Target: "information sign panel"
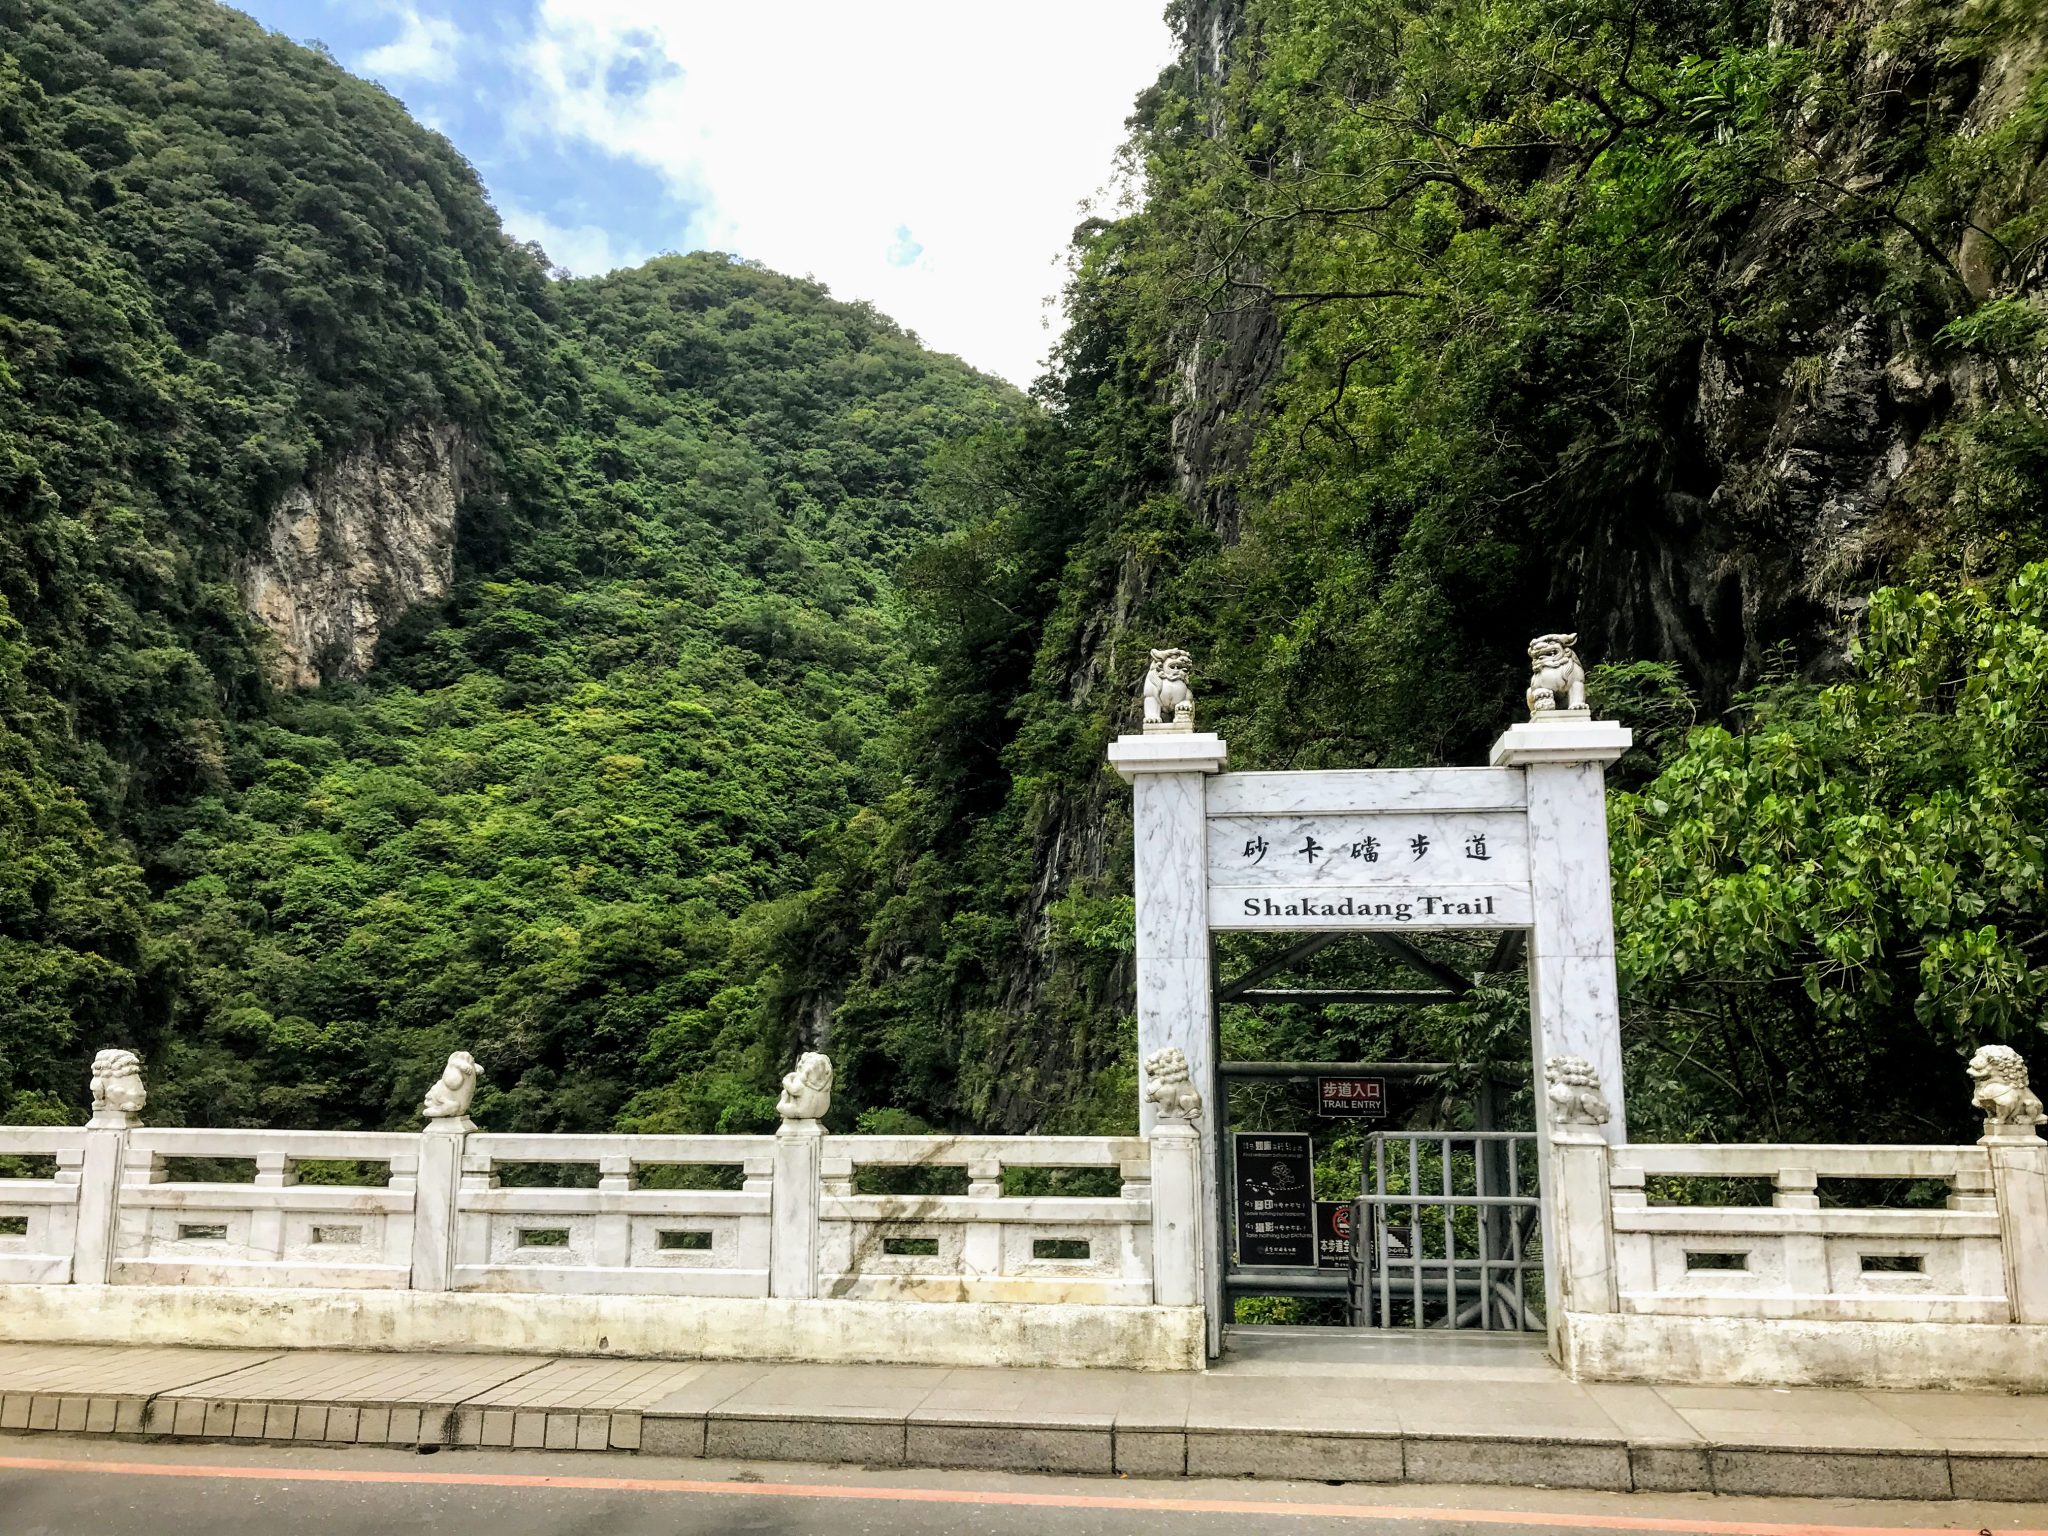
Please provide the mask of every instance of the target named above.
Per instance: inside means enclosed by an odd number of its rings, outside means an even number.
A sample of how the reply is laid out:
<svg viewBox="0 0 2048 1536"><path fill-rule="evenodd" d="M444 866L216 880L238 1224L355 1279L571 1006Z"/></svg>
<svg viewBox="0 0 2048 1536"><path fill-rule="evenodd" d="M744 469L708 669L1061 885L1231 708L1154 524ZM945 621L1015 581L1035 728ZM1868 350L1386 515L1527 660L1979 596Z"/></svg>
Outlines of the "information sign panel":
<svg viewBox="0 0 2048 1536"><path fill-rule="evenodd" d="M1324 1118L1348 1118L1381 1119L1387 1114L1387 1082L1383 1078L1348 1076L1322 1076L1317 1078L1317 1114Z"/></svg>
<svg viewBox="0 0 2048 1536"><path fill-rule="evenodd" d="M1396 1225L1383 1223L1379 1230L1379 1258L1376 1268L1383 1268L1395 1263L1406 1263L1412 1256L1413 1225Z"/></svg>
<svg viewBox="0 0 2048 1536"><path fill-rule="evenodd" d="M1308 1133L1238 1132L1233 1136L1236 1221L1239 1262L1248 1267L1282 1266L1313 1267L1317 1264L1314 1218L1312 1139Z"/></svg>

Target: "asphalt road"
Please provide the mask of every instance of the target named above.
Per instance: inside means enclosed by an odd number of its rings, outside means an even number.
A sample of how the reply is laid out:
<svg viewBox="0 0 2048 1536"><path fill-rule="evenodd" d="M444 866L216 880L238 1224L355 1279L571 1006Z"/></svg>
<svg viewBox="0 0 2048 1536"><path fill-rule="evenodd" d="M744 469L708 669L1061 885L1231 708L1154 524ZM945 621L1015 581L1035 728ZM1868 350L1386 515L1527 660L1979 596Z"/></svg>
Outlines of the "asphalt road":
<svg viewBox="0 0 2048 1536"><path fill-rule="evenodd" d="M1734 1500L1691 1495L1609 1495L1510 1489L1223 1482L1159 1482L960 1473L869 1473L854 1469L559 1454L452 1452L431 1456L387 1450L113 1443L46 1436L0 1436L0 1536L386 1536L431 1531L436 1536L741 1536L1217 1536L1267 1531L1314 1536L1541 1536L1590 1531L1685 1536L1884 1536L1941 1531L2048 1534L2048 1507L1823 1500Z"/></svg>

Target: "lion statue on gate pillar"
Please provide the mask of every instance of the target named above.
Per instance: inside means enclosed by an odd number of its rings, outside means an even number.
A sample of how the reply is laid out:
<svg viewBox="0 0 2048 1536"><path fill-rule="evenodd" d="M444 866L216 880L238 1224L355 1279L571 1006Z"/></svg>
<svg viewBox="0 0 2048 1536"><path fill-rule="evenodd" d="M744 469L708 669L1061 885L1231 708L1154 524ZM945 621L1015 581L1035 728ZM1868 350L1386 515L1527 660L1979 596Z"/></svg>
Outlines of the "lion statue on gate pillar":
<svg viewBox="0 0 2048 1536"><path fill-rule="evenodd" d="M1193 706L1189 680L1192 664L1191 656L1184 649L1152 649L1149 653L1150 662L1143 687L1143 722L1145 731L1191 731Z"/></svg>
<svg viewBox="0 0 2048 1536"><path fill-rule="evenodd" d="M1532 718L1562 711L1584 713L1588 710L1584 669L1575 651L1577 633L1541 635L1529 643L1528 650L1532 672L1526 699Z"/></svg>
<svg viewBox="0 0 2048 1536"><path fill-rule="evenodd" d="M2001 1045L1986 1045L1977 1050L1965 1068L1974 1085L1972 1105L1985 1115L1985 1135L1992 1138L2031 1137L2038 1134L2032 1129L2048 1120L2039 1097L2031 1090L2027 1064L2013 1048Z"/></svg>
<svg viewBox="0 0 2048 1536"><path fill-rule="evenodd" d="M1199 1117L1202 1106L1201 1095L1192 1083L1190 1066L1181 1048L1168 1046L1152 1053L1145 1059L1144 1070L1148 1080L1144 1100L1154 1105L1161 1122L1191 1122Z"/></svg>
<svg viewBox="0 0 2048 1536"><path fill-rule="evenodd" d="M1588 1059L1579 1056L1562 1055L1549 1058L1545 1063L1546 1095L1552 1127L1598 1127L1606 1124L1611 1118L1598 1073Z"/></svg>

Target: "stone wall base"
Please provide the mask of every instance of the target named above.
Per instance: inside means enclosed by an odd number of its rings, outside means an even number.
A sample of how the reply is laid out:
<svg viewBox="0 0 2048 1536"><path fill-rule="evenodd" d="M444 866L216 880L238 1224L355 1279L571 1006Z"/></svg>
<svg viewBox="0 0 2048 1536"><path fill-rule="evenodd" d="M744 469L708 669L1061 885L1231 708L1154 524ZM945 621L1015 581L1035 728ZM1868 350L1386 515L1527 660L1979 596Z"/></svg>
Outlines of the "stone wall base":
<svg viewBox="0 0 2048 1536"><path fill-rule="evenodd" d="M1199 1370L1205 1366L1205 1319L1200 1307L553 1295L452 1292L233 1289L200 1287L8 1285L0 1309L0 1342L553 1354L647 1358L994 1366L1026 1365L1159 1371Z"/></svg>
<svg viewBox="0 0 2048 1536"><path fill-rule="evenodd" d="M1912 1322L1851 1322L1573 1312L1563 1314L1559 1362L1577 1380L1711 1384L1986 1390L2040 1392L2048 1389L2048 1326Z"/></svg>

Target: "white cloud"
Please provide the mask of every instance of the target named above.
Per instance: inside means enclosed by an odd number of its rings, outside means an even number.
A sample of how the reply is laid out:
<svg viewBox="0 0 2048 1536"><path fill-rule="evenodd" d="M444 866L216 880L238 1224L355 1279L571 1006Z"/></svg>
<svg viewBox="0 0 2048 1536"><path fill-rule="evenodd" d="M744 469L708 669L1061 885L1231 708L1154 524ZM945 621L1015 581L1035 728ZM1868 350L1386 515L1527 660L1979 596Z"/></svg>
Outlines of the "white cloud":
<svg viewBox="0 0 2048 1536"><path fill-rule="evenodd" d="M511 202L499 203L499 214L504 227L518 240L539 243L554 264L578 276L594 276L643 263L656 253L618 241L611 232L594 224L560 225L540 213Z"/></svg>
<svg viewBox="0 0 2048 1536"><path fill-rule="evenodd" d="M448 18L424 15L410 4L388 7L400 20L400 30L394 39L363 54L357 62L364 74L386 81L403 80L438 83L452 79L456 64L455 51L460 36L456 25Z"/></svg>
<svg viewBox="0 0 2048 1536"><path fill-rule="evenodd" d="M588 142L656 168L701 211L692 240L825 281L839 297L868 299L935 345L1018 382L1029 382L1052 340L1045 301L1060 285L1058 262L1084 203L1108 181L1131 102L1171 55L1160 0L1044 0L1021 8L936 0L792 0L768 6L690 0L541 0L526 60L537 96L533 130Z"/></svg>

